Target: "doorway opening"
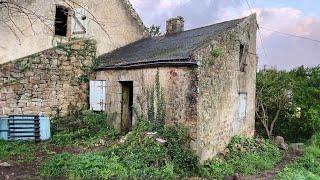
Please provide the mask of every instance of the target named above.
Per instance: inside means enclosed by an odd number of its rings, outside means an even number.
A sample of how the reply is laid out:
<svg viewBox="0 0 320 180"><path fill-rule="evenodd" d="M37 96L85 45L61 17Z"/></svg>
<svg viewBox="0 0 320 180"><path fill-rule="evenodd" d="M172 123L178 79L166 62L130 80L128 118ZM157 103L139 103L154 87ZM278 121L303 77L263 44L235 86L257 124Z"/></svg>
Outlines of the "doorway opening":
<svg viewBox="0 0 320 180"><path fill-rule="evenodd" d="M121 82L120 82L122 86L122 91L121 110L121 132L122 134L126 134L132 130L132 116L133 112L132 108L133 104L133 82L131 81L123 81Z"/></svg>

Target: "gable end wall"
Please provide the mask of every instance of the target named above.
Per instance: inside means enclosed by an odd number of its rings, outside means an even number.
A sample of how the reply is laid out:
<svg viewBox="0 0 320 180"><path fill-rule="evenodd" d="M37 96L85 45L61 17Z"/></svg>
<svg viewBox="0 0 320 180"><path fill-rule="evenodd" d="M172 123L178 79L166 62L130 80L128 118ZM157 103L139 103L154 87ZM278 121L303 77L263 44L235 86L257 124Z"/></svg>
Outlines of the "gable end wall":
<svg viewBox="0 0 320 180"><path fill-rule="evenodd" d="M255 16L251 16L241 23L239 27L228 31L218 36L208 44L195 51L194 58L199 60L200 65L198 69L198 77L199 81L198 94L198 105L197 110L198 114L197 131L197 138L196 143L191 146L196 150L202 161L209 159L225 149L232 136L237 135L242 135L251 136L254 134L255 102L255 86L256 64L257 66L255 51L256 53L256 23ZM240 72L239 62L240 46L240 42L244 43L248 45L250 54L247 55L247 62L246 73ZM239 92L247 92L247 106L245 119L238 120L239 107ZM211 50L216 50L222 53L219 57L214 57Z"/></svg>

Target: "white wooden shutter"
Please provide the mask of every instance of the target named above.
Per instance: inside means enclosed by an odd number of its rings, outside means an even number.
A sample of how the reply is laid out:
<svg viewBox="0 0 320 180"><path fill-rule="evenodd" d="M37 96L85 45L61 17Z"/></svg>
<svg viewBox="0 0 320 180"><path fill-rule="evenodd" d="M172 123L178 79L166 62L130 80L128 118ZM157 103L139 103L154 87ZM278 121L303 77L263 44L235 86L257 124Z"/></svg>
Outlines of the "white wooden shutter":
<svg viewBox="0 0 320 180"><path fill-rule="evenodd" d="M240 93L239 96L240 94L239 105L239 112L238 117L239 115L239 120L243 121L246 117L247 101L247 93Z"/></svg>
<svg viewBox="0 0 320 180"><path fill-rule="evenodd" d="M94 111L105 111L106 109L106 81L100 81L94 80L96 81L90 81L90 109Z"/></svg>
<svg viewBox="0 0 320 180"><path fill-rule="evenodd" d="M83 8L74 8L74 13L72 23L72 34L86 34L87 30L88 18L86 12L87 11Z"/></svg>

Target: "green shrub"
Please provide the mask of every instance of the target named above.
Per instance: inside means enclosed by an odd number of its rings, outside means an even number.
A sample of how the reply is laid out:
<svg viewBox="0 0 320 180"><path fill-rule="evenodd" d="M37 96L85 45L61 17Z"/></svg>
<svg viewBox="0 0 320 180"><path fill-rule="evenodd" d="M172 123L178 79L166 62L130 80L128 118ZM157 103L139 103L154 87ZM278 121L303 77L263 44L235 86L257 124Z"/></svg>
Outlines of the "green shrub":
<svg viewBox="0 0 320 180"><path fill-rule="evenodd" d="M290 101L285 103L285 108L282 108L274 127L273 134L283 136L288 141L294 142L305 141L311 138L312 135L320 130L320 100L319 96L320 92L320 67L307 68L303 66L290 71L265 70L257 73L257 99L261 98L268 102L277 102L275 95L274 89L279 89L282 85L288 92L288 97ZM272 119L277 113L277 104L268 103L264 108L267 115L269 119L270 124ZM258 117L256 123L257 130L259 134L266 135L265 130ZM262 109L257 107L258 114L263 114ZM277 101L283 103L284 101Z"/></svg>
<svg viewBox="0 0 320 180"><path fill-rule="evenodd" d="M80 144L87 145L92 144L97 142L101 139L110 140L115 140L118 135L116 130L107 124L114 118L111 115L110 118L107 114L103 113L96 113L89 111L85 111L77 112L77 111L72 114L64 118L57 119L53 120L53 136L51 142L57 145L65 145Z"/></svg>
<svg viewBox="0 0 320 180"><path fill-rule="evenodd" d="M213 177L220 179L228 175L232 175L236 172L244 174L252 174L262 170L271 169L279 162L281 158L281 154L278 148L276 147L270 142L266 140L256 138L254 139L250 138L246 138L235 136L231 141L228 147L229 153L223 160L219 159L214 159L206 162L201 168L201 175L208 178Z"/></svg>

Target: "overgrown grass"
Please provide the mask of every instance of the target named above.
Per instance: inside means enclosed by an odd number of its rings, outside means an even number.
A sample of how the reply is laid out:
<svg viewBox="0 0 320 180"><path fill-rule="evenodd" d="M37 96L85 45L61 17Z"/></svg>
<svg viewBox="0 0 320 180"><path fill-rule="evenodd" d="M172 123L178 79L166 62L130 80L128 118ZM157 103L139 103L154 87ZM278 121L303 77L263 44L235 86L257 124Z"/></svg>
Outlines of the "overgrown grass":
<svg viewBox="0 0 320 180"><path fill-rule="evenodd" d="M278 179L290 180L295 179L307 179L316 180L320 179L320 133L317 133L310 139L308 143L304 149L304 154L302 157L298 158L298 160L292 164L286 166L283 171L278 174Z"/></svg>
<svg viewBox="0 0 320 180"><path fill-rule="evenodd" d="M33 153L35 150L35 144L30 142L7 142L0 140L0 161L15 160L15 161L24 162L29 162L33 160L34 159L34 155Z"/></svg>
<svg viewBox="0 0 320 180"><path fill-rule="evenodd" d="M232 140L228 147L229 152L224 159L215 159L208 161L202 166L201 171L201 175L207 178L214 177L218 179L223 179L224 176L232 175L236 173L239 173L247 175L255 173L262 170L272 169L281 159L281 154L278 148L276 147L270 142L266 140L256 138L256 139L237 137L236 135Z"/></svg>
<svg viewBox="0 0 320 180"><path fill-rule="evenodd" d="M148 121L141 121L127 137L124 143L111 147L101 152L95 153L90 153L75 155L68 154L56 155L48 161L43 164L40 172L43 177L52 178L62 176L71 179L108 179L112 178L121 179L174 179L191 175L198 173L198 159L191 151L186 148L183 148L188 142L186 131L182 128L174 127L167 127L162 131L154 135L146 133L153 128ZM162 143L157 141L156 138L166 139L167 143Z"/></svg>
<svg viewBox="0 0 320 180"><path fill-rule="evenodd" d="M113 116L111 114L110 116L105 113L94 113L90 111L78 111L64 118L54 119L53 124L53 136L51 142L56 145L60 145L64 146L69 145L76 145L87 146L98 143L102 140L105 141L112 140L116 139L118 135L115 129L107 124L112 120Z"/></svg>

